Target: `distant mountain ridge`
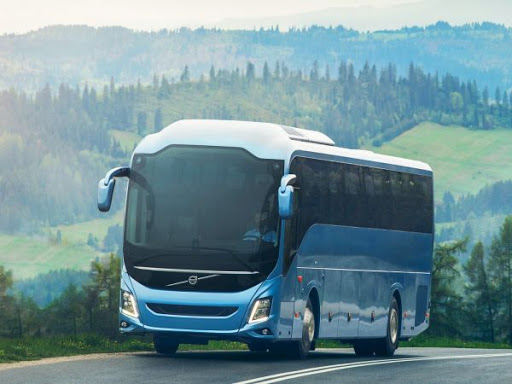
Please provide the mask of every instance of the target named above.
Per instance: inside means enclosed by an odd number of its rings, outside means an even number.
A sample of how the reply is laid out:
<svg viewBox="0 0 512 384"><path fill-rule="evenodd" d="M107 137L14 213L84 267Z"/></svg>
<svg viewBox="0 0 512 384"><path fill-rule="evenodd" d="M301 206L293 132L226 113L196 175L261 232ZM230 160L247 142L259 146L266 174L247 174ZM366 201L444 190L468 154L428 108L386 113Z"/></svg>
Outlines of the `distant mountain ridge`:
<svg viewBox="0 0 512 384"><path fill-rule="evenodd" d="M246 29L248 25L267 28L278 25L283 29L287 29L291 27L301 28L313 25L324 26L332 26L341 25L361 31L394 30L414 26L425 26L433 24L440 20L444 20L454 25L461 25L477 21L482 22L491 22L508 26L512 26L512 2L508 0L488 0L484 2L480 0L404 0L400 3L390 4L374 4L366 2L360 5L352 5L338 6L307 12L268 17L237 19L225 19L215 24L221 28L234 29Z"/></svg>
<svg viewBox="0 0 512 384"><path fill-rule="evenodd" d="M488 85L493 91L496 86L506 90L512 88L512 28L490 23L472 24L454 27L442 21L424 28L412 27L398 30L363 33L342 27L311 27L283 32L276 28L256 30L182 29L173 31L139 32L120 27L54 26L21 35L0 35L0 89L12 88L33 92L48 84L55 87L63 81L72 86L88 84L97 86L107 84L113 76L118 84L136 83L138 79L148 84L156 72L178 80L186 65L190 71L191 77L197 79L203 74L206 79L212 65L216 68L244 70L249 61L254 64L259 75L266 61L272 69L276 61L283 61L290 69L303 70L310 67L316 60L322 72L327 65L334 77L341 62L352 62L356 70L361 69L366 61L382 67L391 62L396 63L399 74L405 74L411 61L420 66L427 72L452 73L464 80L475 79L480 86Z"/></svg>

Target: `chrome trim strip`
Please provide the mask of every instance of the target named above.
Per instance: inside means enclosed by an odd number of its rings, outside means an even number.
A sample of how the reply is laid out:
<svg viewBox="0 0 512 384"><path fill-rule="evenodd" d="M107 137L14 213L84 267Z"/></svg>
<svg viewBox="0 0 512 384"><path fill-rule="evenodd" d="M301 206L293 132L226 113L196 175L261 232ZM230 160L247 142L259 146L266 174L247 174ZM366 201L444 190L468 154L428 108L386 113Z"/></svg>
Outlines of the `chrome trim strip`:
<svg viewBox="0 0 512 384"><path fill-rule="evenodd" d="M229 275L252 275L260 273L259 271L233 271L211 270L203 270L183 269L161 268L153 267L135 266L134 268L141 270L155 271L160 272L188 273L195 274L206 274Z"/></svg>
<svg viewBox="0 0 512 384"><path fill-rule="evenodd" d="M198 282L200 280L207 279L220 276L217 274L213 275L211 275L200 277L197 278ZM188 279L183 281L177 282L171 284L165 285L168 287L169 287L186 283L189 283Z"/></svg>
<svg viewBox="0 0 512 384"><path fill-rule="evenodd" d="M383 273L394 273L411 274L415 274L430 275L430 272L422 272L410 271L378 270L353 269L332 268L310 267L297 267L297 269L302 269L323 270L339 271L356 272L362 272Z"/></svg>

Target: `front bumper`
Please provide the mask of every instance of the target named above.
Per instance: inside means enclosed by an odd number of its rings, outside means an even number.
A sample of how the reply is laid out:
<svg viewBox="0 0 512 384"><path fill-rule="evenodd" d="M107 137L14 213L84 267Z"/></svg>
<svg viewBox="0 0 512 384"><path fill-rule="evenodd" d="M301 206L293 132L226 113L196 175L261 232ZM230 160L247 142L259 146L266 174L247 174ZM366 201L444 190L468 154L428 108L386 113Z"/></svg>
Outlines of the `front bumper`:
<svg viewBox="0 0 512 384"><path fill-rule="evenodd" d="M214 339L238 341L245 342L256 339L271 341L278 336L277 326L279 317L279 304L276 299L279 295L281 276L259 284L245 291L229 293L180 292L149 289L132 279L124 272L122 275L121 288L130 291L136 298L139 311L139 318L130 317L119 311L119 328L122 333L165 333L183 342L191 343ZM197 316L162 313L155 312L155 305L179 307L224 307L237 308L234 312L226 316ZM248 323L248 317L254 301L259 297L273 296L273 300L269 318L261 322Z"/></svg>

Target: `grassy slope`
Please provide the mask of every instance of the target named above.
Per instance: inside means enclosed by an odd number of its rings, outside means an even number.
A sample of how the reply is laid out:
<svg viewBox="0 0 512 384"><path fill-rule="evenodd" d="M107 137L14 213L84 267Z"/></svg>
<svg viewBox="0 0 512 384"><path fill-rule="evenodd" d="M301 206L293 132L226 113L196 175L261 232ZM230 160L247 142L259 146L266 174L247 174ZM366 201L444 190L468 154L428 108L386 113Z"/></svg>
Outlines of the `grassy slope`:
<svg viewBox="0 0 512 384"><path fill-rule="evenodd" d="M15 280L32 277L40 273L44 273L52 270L64 268L88 270L90 266L91 261L103 254L86 245L89 232L101 242L104 238L109 226L122 223L123 214L119 213L111 219L99 219L67 226L48 228L55 235L58 229L62 234L62 243L58 245L51 245L46 236L33 237L0 235L0 246L1 254L0 265L13 271Z"/></svg>
<svg viewBox="0 0 512 384"><path fill-rule="evenodd" d="M109 132L111 136L115 138L119 142L122 149L127 153L131 153L136 145L141 141L142 137L136 134L136 133L117 130L110 130Z"/></svg>
<svg viewBox="0 0 512 384"><path fill-rule="evenodd" d="M377 148L373 147L367 148L379 153L420 160L429 163L434 170L435 180L435 192L436 200L440 200L445 191L450 191L456 196L468 193L476 193L487 184L501 180L507 180L512 178L512 129L501 129L490 131L475 131L457 126L441 126L436 124L425 122Z"/></svg>

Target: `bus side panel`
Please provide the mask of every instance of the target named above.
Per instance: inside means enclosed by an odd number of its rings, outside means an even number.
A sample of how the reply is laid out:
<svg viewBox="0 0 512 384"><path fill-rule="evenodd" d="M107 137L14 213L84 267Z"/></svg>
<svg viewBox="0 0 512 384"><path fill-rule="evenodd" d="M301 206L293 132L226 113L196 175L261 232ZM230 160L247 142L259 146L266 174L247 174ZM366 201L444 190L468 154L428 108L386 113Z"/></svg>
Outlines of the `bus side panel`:
<svg viewBox="0 0 512 384"><path fill-rule="evenodd" d="M320 302L329 306L321 306L320 336L331 337L330 325L326 321L337 292L340 312L338 330L338 337L346 339L356 336L361 337L385 337L386 331L387 317L394 285L403 286L402 299L409 314L413 315L413 324L415 316L418 286L417 279L421 279L429 287L430 271L432 260L432 235L421 233L320 224L314 224L306 233L297 253L298 269L310 272L317 271L321 276L305 276L305 283L315 279L322 282L322 276L327 271L340 273L327 275L329 280L340 279L339 290L335 289L336 283L327 281L323 292L327 292L327 297ZM415 325L409 325L409 317L404 324L406 331L403 336L416 329Z"/></svg>
<svg viewBox="0 0 512 384"><path fill-rule="evenodd" d="M360 317L359 293L361 282L361 272L345 271L340 271L340 290L339 294L340 300L340 319L337 334L337 338L349 339L357 337Z"/></svg>
<svg viewBox="0 0 512 384"><path fill-rule="evenodd" d="M322 272L323 284L321 297L320 314L319 337L324 338L336 338L337 334L340 317L340 297L341 289L340 285L341 281L340 276L342 271L330 270L323 270Z"/></svg>
<svg viewBox="0 0 512 384"><path fill-rule="evenodd" d="M390 293L388 288L393 277L387 273L361 272L360 297L359 299L361 311L359 325L358 336L364 338L383 337L386 335L387 317L390 300Z"/></svg>
<svg viewBox="0 0 512 384"><path fill-rule="evenodd" d="M402 300L403 313L402 320L401 337L410 337L415 336L426 330L428 328L430 319L426 316L429 311L430 295L430 288L431 280L430 276L422 275L418 275L416 276L409 276L408 282L408 286L410 289L405 290Z"/></svg>

